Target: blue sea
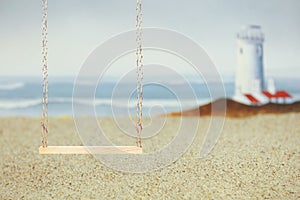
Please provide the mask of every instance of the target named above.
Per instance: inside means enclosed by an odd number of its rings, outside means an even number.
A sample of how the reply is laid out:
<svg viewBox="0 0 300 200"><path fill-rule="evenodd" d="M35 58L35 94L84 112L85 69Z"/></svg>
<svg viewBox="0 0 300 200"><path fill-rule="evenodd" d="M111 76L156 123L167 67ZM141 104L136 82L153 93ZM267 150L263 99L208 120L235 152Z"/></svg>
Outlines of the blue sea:
<svg viewBox="0 0 300 200"><path fill-rule="evenodd" d="M73 105L77 108L89 106L93 106L95 111L95 115L100 116L127 115L135 115L136 111L136 103L135 82L130 83L102 82L95 88L95 96L91 99L84 96L85 89L81 90L83 95L79 98L73 98L74 79L69 77L54 77L49 80L49 116L58 116L73 115ZM208 103L212 100L210 93L205 83L200 82L180 83L145 83L143 90L143 112L144 116L160 114L192 108ZM41 116L42 104L42 79L38 77L2 77L0 81L0 116L30 116L32 117ZM300 100L300 95L299 78L276 78L276 85L277 89L283 89L289 92L294 98L294 100ZM230 80L224 82L226 96L230 98L234 93L234 81Z"/></svg>

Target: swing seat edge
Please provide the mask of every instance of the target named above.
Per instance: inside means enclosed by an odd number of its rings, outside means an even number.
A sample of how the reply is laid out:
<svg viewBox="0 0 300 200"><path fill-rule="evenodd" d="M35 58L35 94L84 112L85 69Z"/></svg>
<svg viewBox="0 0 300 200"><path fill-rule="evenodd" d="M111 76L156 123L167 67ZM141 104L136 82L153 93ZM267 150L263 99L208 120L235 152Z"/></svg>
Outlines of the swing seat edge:
<svg viewBox="0 0 300 200"><path fill-rule="evenodd" d="M38 150L40 155L41 154L142 154L142 149L141 147L133 146L50 146L44 147L40 146Z"/></svg>

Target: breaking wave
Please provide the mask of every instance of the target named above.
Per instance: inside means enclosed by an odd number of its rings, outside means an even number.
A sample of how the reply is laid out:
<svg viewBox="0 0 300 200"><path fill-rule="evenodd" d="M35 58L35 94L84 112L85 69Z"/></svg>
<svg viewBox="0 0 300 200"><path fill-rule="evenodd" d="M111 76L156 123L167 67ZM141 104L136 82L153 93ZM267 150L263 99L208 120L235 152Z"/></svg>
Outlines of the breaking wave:
<svg viewBox="0 0 300 200"><path fill-rule="evenodd" d="M0 84L0 90L13 90L24 87L25 84L20 82L20 83L5 84Z"/></svg>

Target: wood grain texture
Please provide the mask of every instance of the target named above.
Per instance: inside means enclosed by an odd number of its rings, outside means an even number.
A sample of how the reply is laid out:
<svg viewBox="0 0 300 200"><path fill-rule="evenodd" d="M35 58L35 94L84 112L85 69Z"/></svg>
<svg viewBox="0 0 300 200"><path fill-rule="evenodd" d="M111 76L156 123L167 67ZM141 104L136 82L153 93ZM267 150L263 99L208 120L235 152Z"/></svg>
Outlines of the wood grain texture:
<svg viewBox="0 0 300 200"><path fill-rule="evenodd" d="M142 148L135 146L49 146L45 148L41 146L40 148L39 146L39 154L142 154Z"/></svg>

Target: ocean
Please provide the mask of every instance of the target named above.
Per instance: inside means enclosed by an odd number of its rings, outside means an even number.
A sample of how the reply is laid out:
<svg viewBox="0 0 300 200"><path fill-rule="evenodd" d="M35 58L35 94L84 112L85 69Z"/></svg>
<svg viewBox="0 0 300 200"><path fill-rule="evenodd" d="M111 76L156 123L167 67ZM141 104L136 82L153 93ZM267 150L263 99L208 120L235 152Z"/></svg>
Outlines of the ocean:
<svg viewBox="0 0 300 200"><path fill-rule="evenodd" d="M82 106L83 110L85 106L93 106L95 111L95 116L132 115L136 115L136 103L135 82L128 83L102 82L95 88L95 93L94 98L85 98L83 89L81 97L73 99L73 93L74 79L69 77L54 77L49 80L49 116L73 116L73 111L72 106L76 106L77 110ZM198 82L192 82L188 84L184 83L145 83L143 90L143 116L154 115L189 109L208 103L212 100L208 89L204 83L200 81ZM0 116L27 116L34 117L41 116L42 104L42 79L37 77L2 77L0 81ZM294 98L294 100L300 100L300 95L299 78L276 78L276 85L277 89L283 89L290 93ZM228 79L224 84L226 95L229 99L234 93L234 81Z"/></svg>

